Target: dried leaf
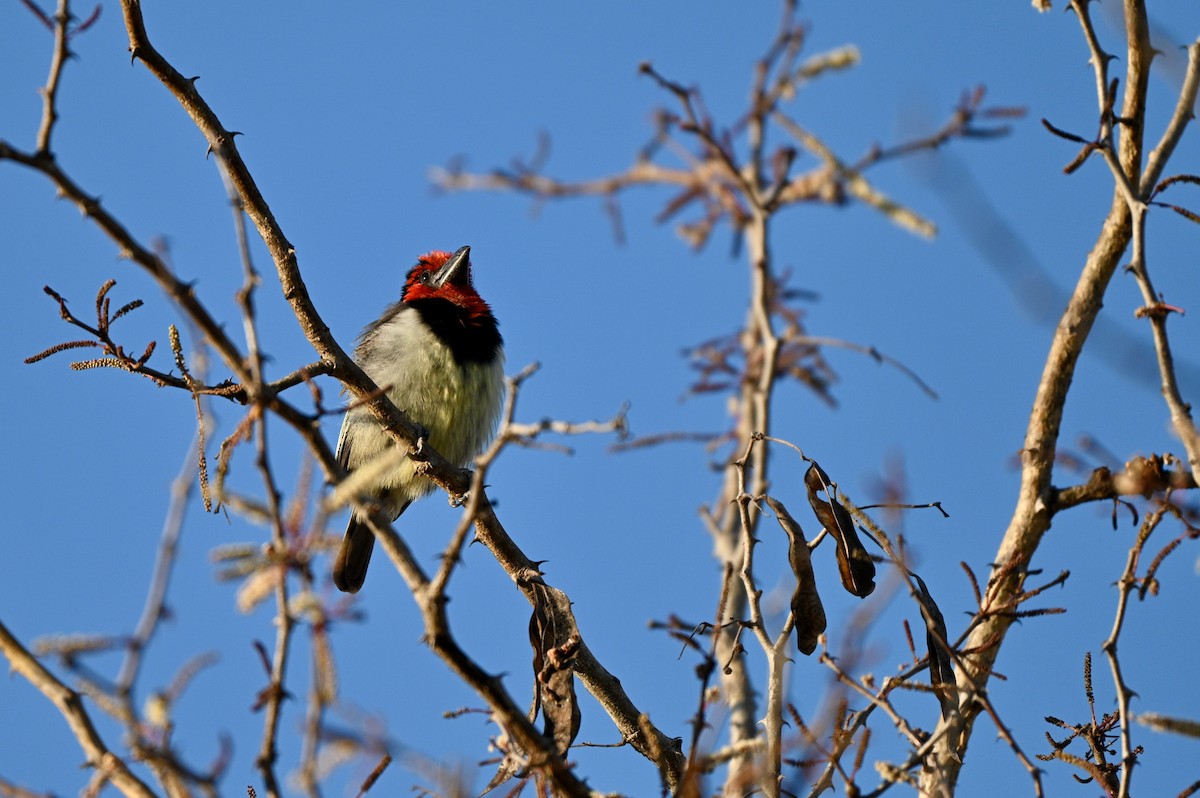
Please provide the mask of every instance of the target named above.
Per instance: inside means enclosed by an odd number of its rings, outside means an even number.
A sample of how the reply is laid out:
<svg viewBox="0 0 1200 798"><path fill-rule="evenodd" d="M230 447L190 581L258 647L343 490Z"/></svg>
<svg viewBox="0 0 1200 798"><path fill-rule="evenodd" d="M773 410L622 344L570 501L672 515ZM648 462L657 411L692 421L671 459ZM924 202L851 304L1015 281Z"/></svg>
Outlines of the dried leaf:
<svg viewBox="0 0 1200 798"><path fill-rule="evenodd" d="M328 627L322 624L313 626L312 640L314 663L314 686L317 696L322 703L327 706L336 702L338 693L338 676L332 649L327 631Z"/></svg>
<svg viewBox="0 0 1200 798"><path fill-rule="evenodd" d="M243 613L248 613L273 594L279 580L278 569L261 567L251 573L237 591L236 604L239 611Z"/></svg>
<svg viewBox="0 0 1200 798"><path fill-rule="evenodd" d="M931 685L941 704L941 711L943 718L948 718L950 714L958 709L957 691L952 659L946 647L947 631L943 616L923 580L917 574L909 572L919 589L916 596L926 627L926 637Z"/></svg>
<svg viewBox="0 0 1200 798"><path fill-rule="evenodd" d="M818 520L837 542L836 556L842 584L848 592L862 599L874 591L875 566L859 539L852 519L848 511L833 495L828 475L814 462L806 472L805 479L810 503ZM823 491L830 501L821 500L817 494Z"/></svg>
<svg viewBox="0 0 1200 798"><path fill-rule="evenodd" d="M792 518L782 503L768 496L766 500L789 539L789 562L797 580L797 584L791 600L791 607L795 624L798 648L804 655L810 655L815 651L819 637L826 629L826 618L817 588L811 561L810 552L800 524Z"/></svg>
<svg viewBox="0 0 1200 798"><path fill-rule="evenodd" d="M480 798L518 775L526 772L525 756L506 733L492 740L492 746L504 754L497 771L479 794ZM508 796L515 796L520 794L528 777L527 774L514 788L507 793Z"/></svg>
<svg viewBox="0 0 1200 798"><path fill-rule="evenodd" d="M1133 718L1139 723L1159 732L1169 732L1200 739L1200 721L1163 715L1158 713L1140 713Z"/></svg>
<svg viewBox="0 0 1200 798"><path fill-rule="evenodd" d="M581 639L571 619L569 599L560 591L540 583L534 583L534 607L529 626L530 643L533 649L533 661L535 680L535 707L540 706L545 723L544 734L555 742L556 751L564 757L578 732L581 720L574 684L573 665L581 643Z"/></svg>
<svg viewBox="0 0 1200 798"><path fill-rule="evenodd" d="M36 639L31 647L37 657L55 656L67 659L71 659L83 654L110 651L121 647L122 642L108 635L78 634L70 635L52 635Z"/></svg>
<svg viewBox="0 0 1200 798"><path fill-rule="evenodd" d="M537 580L531 583L533 608L529 624L529 640L533 652L534 702L530 717L535 719L539 710L544 718L544 735L554 741L556 750L564 759L579 730L581 717L574 685L574 660L581 646L581 640L570 607L570 601L564 593ZM492 743L505 754L497 770L480 795L486 794L508 781L526 772L527 755L507 733Z"/></svg>

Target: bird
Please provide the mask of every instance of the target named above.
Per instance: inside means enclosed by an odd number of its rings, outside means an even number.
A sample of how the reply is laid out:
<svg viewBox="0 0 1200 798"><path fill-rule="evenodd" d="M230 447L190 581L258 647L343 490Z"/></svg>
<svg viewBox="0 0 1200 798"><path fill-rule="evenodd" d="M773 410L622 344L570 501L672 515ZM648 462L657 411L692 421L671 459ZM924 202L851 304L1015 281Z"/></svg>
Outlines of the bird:
<svg viewBox="0 0 1200 798"><path fill-rule="evenodd" d="M450 462L462 468L474 459L494 436L504 398L504 344L495 315L474 287L469 246L464 246L453 253L437 250L423 254L408 272L400 299L362 331L352 358L384 390L391 401L427 432L425 441ZM394 443L366 407L352 407L344 415L335 457L345 471L351 472L385 453ZM357 593L363 585L375 540L362 512L353 509L332 572L334 584L342 592ZM414 501L434 491L434 482L417 474L413 460L405 458L400 465L373 480L364 490L393 521Z"/></svg>

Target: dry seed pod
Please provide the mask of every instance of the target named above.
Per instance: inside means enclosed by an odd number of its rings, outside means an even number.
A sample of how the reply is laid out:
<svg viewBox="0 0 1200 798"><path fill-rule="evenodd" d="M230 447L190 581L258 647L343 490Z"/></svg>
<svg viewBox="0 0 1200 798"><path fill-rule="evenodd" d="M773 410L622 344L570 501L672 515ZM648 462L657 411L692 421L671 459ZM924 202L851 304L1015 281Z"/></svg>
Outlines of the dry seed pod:
<svg viewBox="0 0 1200 798"><path fill-rule="evenodd" d="M826 618L817 588L808 546L801 527L790 515L782 503L769 496L765 499L789 538L789 562L797 580L797 584L791 600L791 609L793 614L799 651L809 656L815 651L819 636L826 630Z"/></svg>
<svg viewBox="0 0 1200 798"><path fill-rule="evenodd" d="M837 541L837 562L842 583L846 590L857 597L864 598L874 591L875 566L859 539L851 515L833 495L828 476L814 461L806 473L805 478L810 503L818 520ZM829 502L818 497L818 492L824 492Z"/></svg>

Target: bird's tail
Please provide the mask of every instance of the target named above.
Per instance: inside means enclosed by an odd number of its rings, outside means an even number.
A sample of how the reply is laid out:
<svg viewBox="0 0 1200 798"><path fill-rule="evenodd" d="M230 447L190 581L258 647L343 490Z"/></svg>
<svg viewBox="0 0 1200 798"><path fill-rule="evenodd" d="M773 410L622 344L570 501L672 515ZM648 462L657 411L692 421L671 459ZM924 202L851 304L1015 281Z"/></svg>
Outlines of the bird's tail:
<svg viewBox="0 0 1200 798"><path fill-rule="evenodd" d="M340 548L332 569L332 575L335 586L341 591L349 593L357 593L363 585L374 547L375 537L367 523L359 518L358 513L354 512L351 516ZM395 518L399 517L412 501L406 501L395 514Z"/></svg>
<svg viewBox="0 0 1200 798"><path fill-rule="evenodd" d="M333 566L332 576L335 586L343 592L357 593L363 585L375 542L374 535L366 524L360 521L356 513L352 513L339 551Z"/></svg>

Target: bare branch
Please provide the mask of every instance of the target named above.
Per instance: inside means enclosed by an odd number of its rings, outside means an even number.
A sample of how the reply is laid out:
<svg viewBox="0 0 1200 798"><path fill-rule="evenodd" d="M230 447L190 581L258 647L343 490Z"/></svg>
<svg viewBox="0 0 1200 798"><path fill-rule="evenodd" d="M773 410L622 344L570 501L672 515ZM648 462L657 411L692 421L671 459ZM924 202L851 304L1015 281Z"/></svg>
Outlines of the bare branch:
<svg viewBox="0 0 1200 798"><path fill-rule="evenodd" d="M0 622L0 651L4 654L12 669L24 677L59 709L83 749L89 764L103 777L128 796L143 798L153 798L154 792L131 772L123 760L112 753L99 735L81 701L79 694L65 685L39 663L9 631L4 625Z"/></svg>

